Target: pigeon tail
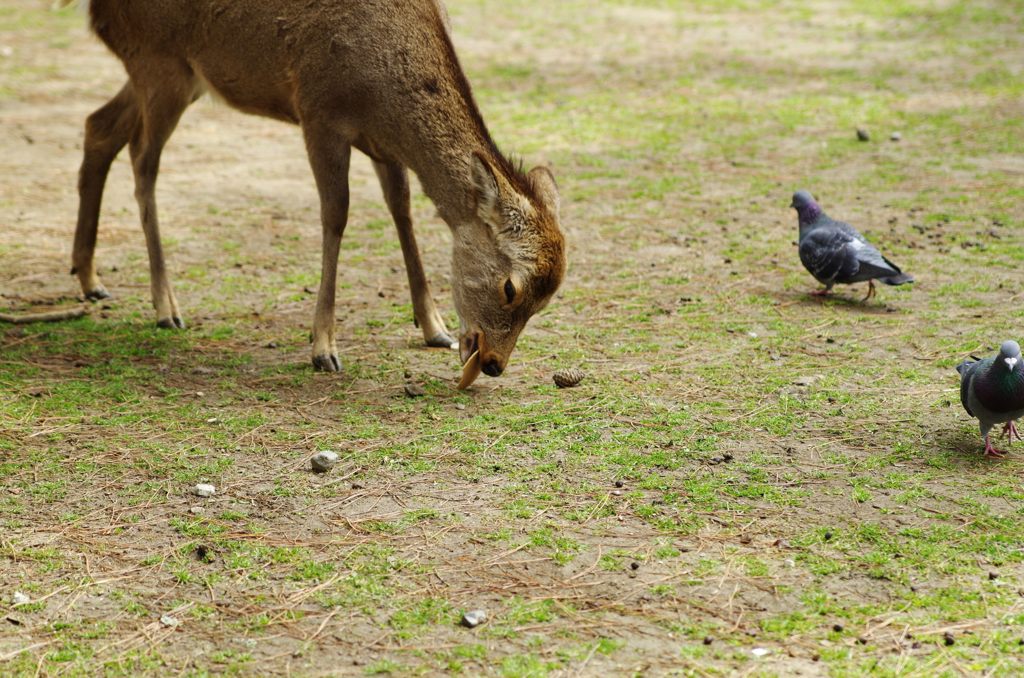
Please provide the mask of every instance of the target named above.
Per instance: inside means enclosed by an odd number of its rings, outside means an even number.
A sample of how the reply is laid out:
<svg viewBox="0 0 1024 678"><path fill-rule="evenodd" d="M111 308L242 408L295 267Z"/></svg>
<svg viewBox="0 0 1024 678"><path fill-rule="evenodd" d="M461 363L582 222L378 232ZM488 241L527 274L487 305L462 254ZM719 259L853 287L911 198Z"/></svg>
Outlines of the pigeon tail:
<svg viewBox="0 0 1024 678"><path fill-rule="evenodd" d="M900 273L899 275L879 279L882 283L892 286L896 286L908 283L912 283L915 281L912 275L904 273Z"/></svg>
<svg viewBox="0 0 1024 678"><path fill-rule="evenodd" d="M878 278L882 283L892 286L896 286L914 282L913 276L902 272L902 270L892 262L883 256L882 260L897 274Z"/></svg>

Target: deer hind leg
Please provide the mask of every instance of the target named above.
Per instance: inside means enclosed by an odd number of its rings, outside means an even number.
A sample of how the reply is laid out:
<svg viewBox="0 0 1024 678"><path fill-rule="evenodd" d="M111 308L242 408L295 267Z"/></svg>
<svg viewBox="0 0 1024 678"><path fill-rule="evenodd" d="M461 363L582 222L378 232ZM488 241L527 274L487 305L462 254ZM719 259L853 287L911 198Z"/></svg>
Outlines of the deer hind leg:
<svg viewBox="0 0 1024 678"><path fill-rule="evenodd" d="M349 202L348 172L352 146L342 136L328 127L317 125L304 125L303 129L309 158L321 201L322 241L322 269L314 319L312 359L315 370L337 372L342 370L336 347L335 314L335 296L338 258L342 236L347 222Z"/></svg>
<svg viewBox="0 0 1024 678"><path fill-rule="evenodd" d="M129 143L135 179L135 194L146 241L150 267L152 300L157 314L157 326L164 328L184 328L184 323L168 278L160 237L155 196L155 189L162 149L174 130L183 112L194 99L198 87L193 75L186 66L176 64L163 69L148 63L153 78L145 84L133 82L141 109L140 123Z"/></svg>
<svg viewBox="0 0 1024 678"><path fill-rule="evenodd" d="M106 104L88 117L86 123L84 143L84 155L79 175L78 187L80 199L72 256L72 274L78 276L85 298L92 300L104 299L110 296L102 284L95 269L94 258L100 208L107 175L112 162L133 135L139 123L139 113L131 83L126 83L119 93Z"/></svg>
<svg viewBox="0 0 1024 678"><path fill-rule="evenodd" d="M374 166L382 187L385 199L394 220L400 241L407 272L416 324L421 328L427 346L449 348L457 342L447 331L444 321L436 307L423 268L413 229L410 205L410 190L407 170L399 164L374 161Z"/></svg>

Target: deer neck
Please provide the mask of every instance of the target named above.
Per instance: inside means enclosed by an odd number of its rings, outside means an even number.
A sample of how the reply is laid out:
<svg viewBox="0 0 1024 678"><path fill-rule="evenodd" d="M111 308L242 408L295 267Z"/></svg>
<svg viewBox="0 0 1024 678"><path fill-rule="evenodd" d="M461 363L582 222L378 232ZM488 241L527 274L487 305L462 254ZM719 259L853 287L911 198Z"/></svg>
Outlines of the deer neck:
<svg viewBox="0 0 1024 678"><path fill-rule="evenodd" d="M415 158L407 163L419 179L425 194L431 199L440 215L453 230L477 220L476 191L472 178L471 157L474 152L481 152L496 164L490 141L475 134L459 134L452 130L442 136L431 135L431 142L421 147Z"/></svg>

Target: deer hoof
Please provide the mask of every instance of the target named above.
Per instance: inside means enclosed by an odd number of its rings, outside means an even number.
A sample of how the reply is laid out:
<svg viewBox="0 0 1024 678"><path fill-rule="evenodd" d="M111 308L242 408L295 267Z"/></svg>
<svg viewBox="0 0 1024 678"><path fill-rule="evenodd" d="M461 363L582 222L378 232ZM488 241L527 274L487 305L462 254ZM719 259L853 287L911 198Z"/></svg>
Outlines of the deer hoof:
<svg viewBox="0 0 1024 678"><path fill-rule="evenodd" d="M434 336L426 341L426 345L430 347L443 348L449 349L455 346L457 347L458 342L448 334L443 332Z"/></svg>
<svg viewBox="0 0 1024 678"><path fill-rule="evenodd" d="M183 319L179 317L173 317L171 318L162 318L157 321L157 326L162 329L185 329L186 325Z"/></svg>
<svg viewBox="0 0 1024 678"><path fill-rule="evenodd" d="M98 301L110 298L111 294L101 286L85 293L85 298L90 301Z"/></svg>
<svg viewBox="0 0 1024 678"><path fill-rule="evenodd" d="M316 371L331 372L341 372L341 365L337 356L333 354L322 354L313 356L313 366Z"/></svg>

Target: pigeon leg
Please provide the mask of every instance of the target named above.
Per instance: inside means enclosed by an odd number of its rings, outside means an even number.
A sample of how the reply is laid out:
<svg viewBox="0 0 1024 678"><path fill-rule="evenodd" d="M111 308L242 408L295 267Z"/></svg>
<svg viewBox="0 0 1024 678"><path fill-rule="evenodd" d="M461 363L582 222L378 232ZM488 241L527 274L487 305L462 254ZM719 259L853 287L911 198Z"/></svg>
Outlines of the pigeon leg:
<svg viewBox="0 0 1024 678"><path fill-rule="evenodd" d="M1008 442L1012 444L1014 437L1019 441L1023 440L1015 426L1015 422L1011 420L1005 424L1003 430L1003 434L1007 436Z"/></svg>
<svg viewBox="0 0 1024 678"><path fill-rule="evenodd" d="M862 299L862 303L867 301L876 295L876 289L873 280L869 280L869 287L866 296Z"/></svg>
<svg viewBox="0 0 1024 678"><path fill-rule="evenodd" d="M999 458L1003 458L1007 455L1006 451L999 450L993 447L990 441L988 436L986 434L985 439L985 455L989 457Z"/></svg>
<svg viewBox="0 0 1024 678"><path fill-rule="evenodd" d="M826 289L821 289L810 292L811 296L821 297L828 296L831 292L831 288L824 288Z"/></svg>

